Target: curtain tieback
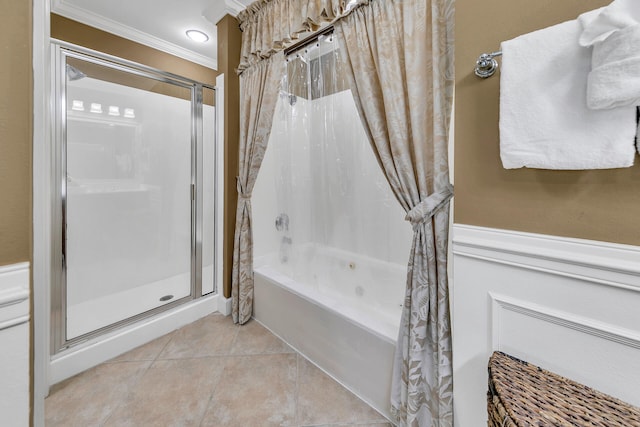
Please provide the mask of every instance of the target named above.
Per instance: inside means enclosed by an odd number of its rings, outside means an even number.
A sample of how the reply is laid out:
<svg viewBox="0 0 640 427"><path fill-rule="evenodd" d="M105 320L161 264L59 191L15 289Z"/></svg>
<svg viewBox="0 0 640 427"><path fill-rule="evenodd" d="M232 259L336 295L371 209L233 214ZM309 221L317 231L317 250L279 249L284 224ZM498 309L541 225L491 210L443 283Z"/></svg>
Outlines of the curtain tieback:
<svg viewBox="0 0 640 427"><path fill-rule="evenodd" d="M453 187L450 183L443 191L432 194L412 208L406 215L405 220L409 221L415 230L419 225L424 223L430 219L438 210L445 206L453 196Z"/></svg>
<svg viewBox="0 0 640 427"><path fill-rule="evenodd" d="M249 193L245 192L244 187L241 182L240 177L236 177L237 186L238 200L242 200L249 201L251 198L251 193Z"/></svg>

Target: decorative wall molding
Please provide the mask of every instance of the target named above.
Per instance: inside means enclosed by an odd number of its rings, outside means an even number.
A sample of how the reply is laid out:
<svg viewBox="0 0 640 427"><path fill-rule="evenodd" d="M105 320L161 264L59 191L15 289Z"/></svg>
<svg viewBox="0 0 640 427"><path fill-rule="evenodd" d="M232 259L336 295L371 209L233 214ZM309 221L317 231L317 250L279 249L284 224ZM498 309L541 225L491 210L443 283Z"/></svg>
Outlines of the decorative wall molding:
<svg viewBox="0 0 640 427"><path fill-rule="evenodd" d="M0 267L0 379L0 410L3 425L20 426L29 425L29 404L30 400L29 379L30 344L29 334L30 306L30 266L27 262Z"/></svg>
<svg viewBox="0 0 640 427"><path fill-rule="evenodd" d="M63 0L53 0L51 12L82 23L136 42L204 66L213 69L217 69L217 60L154 36L87 10L67 3Z"/></svg>
<svg viewBox="0 0 640 427"><path fill-rule="evenodd" d="M453 255L461 256L575 279L640 292L640 247L595 241L487 228L457 224L453 225Z"/></svg>
<svg viewBox="0 0 640 427"><path fill-rule="evenodd" d="M235 17L243 10L246 8L243 4L236 0L226 0L225 3L225 9L226 13Z"/></svg>
<svg viewBox="0 0 640 427"><path fill-rule="evenodd" d="M215 26L224 16L229 15L236 17L241 11L245 9L245 6L237 0L219 0L212 3L208 8L203 11L202 16L209 22Z"/></svg>
<svg viewBox="0 0 640 427"><path fill-rule="evenodd" d="M30 294L30 289L29 262L4 266L0 267L0 330L19 325L28 322L30 318L29 298Z"/></svg>
<svg viewBox="0 0 640 427"><path fill-rule="evenodd" d="M640 333L635 331L580 316L518 299L490 292L492 324L491 331L493 349L500 349L499 334L501 312L506 310L526 316L534 318L566 328L633 348L640 349Z"/></svg>
<svg viewBox="0 0 640 427"><path fill-rule="evenodd" d="M452 249L453 254L452 313L454 364L454 427L471 427L486 419L487 362L493 351L500 350L636 405L640 404L636 386L640 381L640 287L640 247L455 224L453 228Z"/></svg>

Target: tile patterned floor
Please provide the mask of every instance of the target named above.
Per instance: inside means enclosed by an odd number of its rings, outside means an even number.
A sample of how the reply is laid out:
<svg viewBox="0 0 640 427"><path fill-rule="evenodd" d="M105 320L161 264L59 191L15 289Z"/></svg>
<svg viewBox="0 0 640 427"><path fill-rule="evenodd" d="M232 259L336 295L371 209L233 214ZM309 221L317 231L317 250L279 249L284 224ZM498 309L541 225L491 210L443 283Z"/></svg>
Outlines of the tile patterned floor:
<svg viewBox="0 0 640 427"><path fill-rule="evenodd" d="M386 419L301 356L254 320L243 326L234 325L229 317L213 314L56 385L45 402L46 427L130 426L135 427L188 426L217 427L268 427L273 426L294 427L311 426L318 427L341 426L376 427L391 426Z"/></svg>

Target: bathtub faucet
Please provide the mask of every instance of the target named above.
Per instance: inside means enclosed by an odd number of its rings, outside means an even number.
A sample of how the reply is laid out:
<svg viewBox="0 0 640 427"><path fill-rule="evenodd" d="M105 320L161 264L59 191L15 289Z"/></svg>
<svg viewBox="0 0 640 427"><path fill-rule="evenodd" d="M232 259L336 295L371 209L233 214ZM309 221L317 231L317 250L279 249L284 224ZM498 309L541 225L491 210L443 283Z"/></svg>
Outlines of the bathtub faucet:
<svg viewBox="0 0 640 427"><path fill-rule="evenodd" d="M281 263L287 263L289 259L291 252L291 248L292 240L291 238L287 236L283 236L281 241L279 254Z"/></svg>

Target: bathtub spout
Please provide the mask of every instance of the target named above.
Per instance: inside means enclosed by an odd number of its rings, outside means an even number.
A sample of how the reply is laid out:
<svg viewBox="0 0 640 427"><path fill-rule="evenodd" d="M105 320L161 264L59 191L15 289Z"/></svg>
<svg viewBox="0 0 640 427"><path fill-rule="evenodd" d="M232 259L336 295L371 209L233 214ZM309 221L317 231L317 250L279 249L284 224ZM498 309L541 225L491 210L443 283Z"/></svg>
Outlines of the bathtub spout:
<svg viewBox="0 0 640 427"><path fill-rule="evenodd" d="M288 236L284 236L281 241L280 250L280 259L281 263L286 263L288 262L291 250L292 239Z"/></svg>

